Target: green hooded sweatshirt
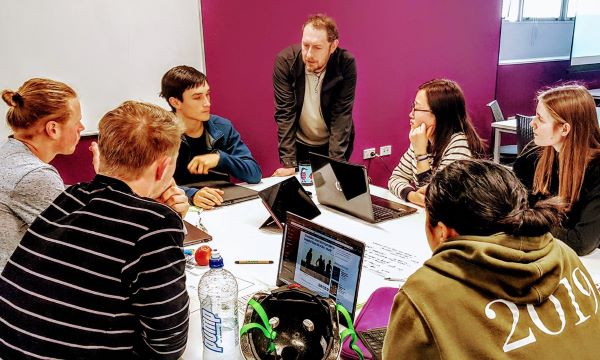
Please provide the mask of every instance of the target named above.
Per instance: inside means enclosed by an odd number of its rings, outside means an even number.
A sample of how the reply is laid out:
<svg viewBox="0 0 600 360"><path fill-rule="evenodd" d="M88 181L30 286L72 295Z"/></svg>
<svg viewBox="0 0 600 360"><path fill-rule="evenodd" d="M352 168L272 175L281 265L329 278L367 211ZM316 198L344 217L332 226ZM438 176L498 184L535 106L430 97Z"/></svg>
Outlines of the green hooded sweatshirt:
<svg viewBox="0 0 600 360"><path fill-rule="evenodd" d="M589 274L573 250L550 234L538 237L513 237L501 233L490 236L459 236L448 240L439 247L428 261L408 279L395 298L384 343L384 359L600 359L600 323L599 308L600 296Z"/></svg>

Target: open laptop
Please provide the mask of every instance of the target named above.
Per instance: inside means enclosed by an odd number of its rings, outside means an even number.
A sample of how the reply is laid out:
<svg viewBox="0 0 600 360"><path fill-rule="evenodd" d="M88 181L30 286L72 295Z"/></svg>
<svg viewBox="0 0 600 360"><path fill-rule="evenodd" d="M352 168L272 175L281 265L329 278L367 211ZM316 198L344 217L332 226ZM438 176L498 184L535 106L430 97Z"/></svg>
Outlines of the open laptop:
<svg viewBox="0 0 600 360"><path fill-rule="evenodd" d="M271 216L262 224L260 228L267 228L283 230L287 217L288 212L296 214L308 219L312 219L322 213L320 211L312 200L310 196L295 177L291 177L259 192L258 194Z"/></svg>
<svg viewBox="0 0 600 360"><path fill-rule="evenodd" d="M204 243L212 240L212 236L206 232L187 221L183 220L186 232L183 244L184 247L200 243Z"/></svg>
<svg viewBox="0 0 600 360"><path fill-rule="evenodd" d="M369 222L375 223L411 214L416 212L416 208L395 202L379 197L370 194L369 183L366 169L363 165L359 165L337 160L311 152L309 153L317 197L320 204L332 207Z"/></svg>
<svg viewBox="0 0 600 360"><path fill-rule="evenodd" d="M220 189L224 191L222 204L220 206L228 205L257 198L258 196L258 192L254 190L238 185L232 183L228 181L222 180L214 180L210 181L206 181L189 184L183 186L196 188L200 189L204 187L216 188Z"/></svg>
<svg viewBox="0 0 600 360"><path fill-rule="evenodd" d="M288 213L283 237L276 284L280 286L297 283L321 296L331 298L346 308L354 320L365 249L364 243L319 225L299 216Z"/></svg>

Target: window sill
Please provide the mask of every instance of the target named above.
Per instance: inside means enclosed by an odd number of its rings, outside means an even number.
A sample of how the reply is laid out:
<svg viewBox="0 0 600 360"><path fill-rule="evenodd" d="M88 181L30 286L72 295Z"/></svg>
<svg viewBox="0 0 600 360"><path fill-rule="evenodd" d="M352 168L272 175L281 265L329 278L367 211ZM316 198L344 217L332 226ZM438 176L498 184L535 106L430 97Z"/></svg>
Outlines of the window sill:
<svg viewBox="0 0 600 360"><path fill-rule="evenodd" d="M561 61L570 60L570 56L558 56L554 57L531 58L519 59L515 59L503 60L499 61L498 65L507 65L524 64L537 63L546 62Z"/></svg>

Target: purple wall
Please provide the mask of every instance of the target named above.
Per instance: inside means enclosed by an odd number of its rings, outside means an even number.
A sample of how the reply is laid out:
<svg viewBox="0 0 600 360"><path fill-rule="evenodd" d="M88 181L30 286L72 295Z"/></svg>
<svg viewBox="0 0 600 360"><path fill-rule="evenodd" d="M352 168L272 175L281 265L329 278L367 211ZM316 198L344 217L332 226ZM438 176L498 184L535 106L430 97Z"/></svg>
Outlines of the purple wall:
<svg viewBox="0 0 600 360"><path fill-rule="evenodd" d="M89 147L93 141L97 141L97 136L85 136L81 137L80 141L76 148L75 152L71 155L57 155L51 162L52 165L56 167L63 180L66 185L72 185L78 183L78 182L91 181L95 175L92 163L92 156Z"/></svg>
<svg viewBox="0 0 600 360"><path fill-rule="evenodd" d="M499 43L501 0L462 0L448 1L430 0L410 1L382 0L370 3L356 0L348 0L341 2L314 0L295 1L265 0L257 3L241 0L213 1L202 0L202 9L205 52L208 78L211 86L213 112L231 119L248 144L267 177L278 167L276 126L273 117L272 65L277 52L289 44L301 42L301 25L310 13L324 12L336 19L340 32L340 46L349 50L357 58L358 78L354 115L356 130L355 151L352 157L353 162L362 163L362 149L392 144L392 156L371 161L369 173L374 183L385 186L390 173L385 167L392 169L408 146L408 113L417 85L438 76L455 80L461 85L466 95L468 109L481 136L487 140L491 136L491 115L485 104L494 98Z"/></svg>
<svg viewBox="0 0 600 360"><path fill-rule="evenodd" d="M600 71L594 71L578 73L568 73L570 61L556 61L551 62L511 65L504 65L498 66L497 88L496 89L497 99L505 116L507 117L519 113L526 115L531 115L535 114L535 99L537 91L541 88L558 84L568 81L577 81L585 85L589 88L600 88Z"/></svg>
<svg viewBox="0 0 600 360"><path fill-rule="evenodd" d="M354 116L357 133L352 161L362 163L362 149L391 144L393 148L392 156L371 160L369 173L375 184L385 185L390 172L408 146L408 117L409 105L419 84L434 77L445 77L458 81L465 91L468 109L481 136L489 141L491 133L491 116L485 104L493 98L497 98L506 117L518 113L533 114L535 110L535 94L541 87L578 79L591 88L600 88L600 71L568 74L569 61L497 66L500 29L501 0L458 0L447 2L437 0L405 1L381 0L368 6L362 1L327 2L315 0L292 2L269 0L261 1L261 6L242 0L214 1L203 0L203 22L207 70L213 93L213 111L234 121L267 176L278 166L276 125L273 119L273 98L271 75L275 53L289 44L301 41L301 25L308 14L322 11L334 17L340 29L341 46L351 51L357 59L358 79ZM53 161L67 184L88 180L93 176L88 139L83 139L74 156L58 157Z"/></svg>

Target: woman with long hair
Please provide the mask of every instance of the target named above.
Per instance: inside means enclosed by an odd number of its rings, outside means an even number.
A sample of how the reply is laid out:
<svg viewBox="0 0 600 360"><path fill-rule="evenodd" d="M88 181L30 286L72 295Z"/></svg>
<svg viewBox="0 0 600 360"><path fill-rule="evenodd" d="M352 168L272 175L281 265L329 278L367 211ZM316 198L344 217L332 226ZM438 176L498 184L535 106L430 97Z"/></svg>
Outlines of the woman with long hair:
<svg viewBox="0 0 600 360"><path fill-rule="evenodd" d="M575 252L548 231L559 222L564 205L557 197L529 205L527 190L511 171L498 164L481 160L461 160L436 173L426 191L426 211L425 232L433 254L406 282L395 297L384 342L383 359L532 359L596 358L600 350L600 317L597 310L600 296L590 275Z"/></svg>
<svg viewBox="0 0 600 360"><path fill-rule="evenodd" d="M411 144L392 173L388 183L389 190L394 194L404 200L423 206L425 189L432 175L454 161L463 159L484 157L485 153L484 144L476 132L467 114L464 96L460 86L454 81L443 79L434 79L420 85L417 92L409 114L411 130L409 136Z"/></svg>
<svg viewBox="0 0 600 360"><path fill-rule="evenodd" d="M557 196L567 203L567 216L561 224L552 230L553 234L569 245L580 255L587 254L600 246L600 130L594 100L585 87L578 85L568 84L542 91L538 94L536 115L531 122L534 134L533 144L529 145L517 159L514 165L514 172L530 191L534 199L552 196Z"/></svg>
<svg viewBox="0 0 600 360"><path fill-rule="evenodd" d="M80 134L84 127L81 121L80 103L74 90L64 83L48 79L34 78L25 82L17 91L7 90L1 91L2 98L9 107L6 116L7 123L12 131L12 135L0 147L0 271L2 270L30 224L64 189L64 184L58 172L49 162L58 154L73 154L80 138Z"/></svg>

